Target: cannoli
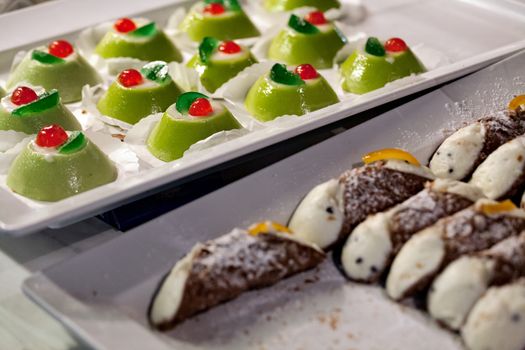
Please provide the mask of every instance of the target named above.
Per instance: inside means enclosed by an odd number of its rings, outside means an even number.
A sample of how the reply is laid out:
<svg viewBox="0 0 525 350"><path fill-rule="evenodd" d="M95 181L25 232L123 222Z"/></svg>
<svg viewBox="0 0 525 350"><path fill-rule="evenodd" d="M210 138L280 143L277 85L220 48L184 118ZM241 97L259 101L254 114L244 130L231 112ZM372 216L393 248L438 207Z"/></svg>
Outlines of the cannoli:
<svg viewBox="0 0 525 350"><path fill-rule="evenodd" d="M377 281L406 241L415 233L433 224L442 218L453 214L471 205L483 196L480 190L474 186L453 180L445 179L439 179L427 184L422 191L387 211L370 216L353 230L343 248L341 258L342 266L347 276L353 280L370 283Z"/></svg>
<svg viewBox="0 0 525 350"><path fill-rule="evenodd" d="M516 137L525 133L525 124L523 118L525 116L520 109L511 108L512 101L508 111L497 113L496 115L482 118L458 130L447 138L446 138L433 155L429 165L430 168L437 177L459 180L467 180L475 169L494 151L500 146Z"/></svg>
<svg viewBox="0 0 525 350"><path fill-rule="evenodd" d="M430 315L451 329L456 330L462 326L469 312L474 304L491 285L507 283L517 278L525 275L525 231L518 236L512 236L504 240L485 251L468 256L461 257L450 264L444 270L434 281L428 295L428 310Z"/></svg>
<svg viewBox="0 0 525 350"><path fill-rule="evenodd" d="M345 172L336 180L331 180L316 187L310 191L298 205L289 222L289 226L295 234L305 240L316 244L324 249L328 249L341 239L345 239L356 225L365 219L368 215L383 211L407 199L423 189L425 182L433 180L434 176L427 167L421 166L413 156L406 152L394 149L373 152L363 157L365 165Z"/></svg>
<svg viewBox="0 0 525 350"><path fill-rule="evenodd" d="M167 330L186 319L221 303L235 298L245 291L270 286L291 275L313 268L323 261L325 254L317 246L297 239L289 229L281 225L269 222L252 225L248 230L236 229L227 234L203 244L197 244L184 258L179 261L162 281L153 298L148 315L151 325L160 330Z"/></svg>
<svg viewBox="0 0 525 350"><path fill-rule="evenodd" d="M470 181L470 183L480 188L488 198L495 199L500 199L512 197L522 189L525 182L525 136L520 136L504 144L488 156L474 172Z"/></svg>
<svg viewBox="0 0 525 350"><path fill-rule="evenodd" d="M522 278L513 283L499 287L492 287L487 292L474 306L467 319L466 323L461 332L463 340L470 350L521 350L525 348L525 279Z"/></svg>
<svg viewBox="0 0 525 350"><path fill-rule="evenodd" d="M440 220L435 224L413 235L402 248L394 260L386 282L387 293L392 298L398 300L410 296L428 287L434 277L449 263L462 255L468 254L486 249L509 236L516 235L525 229L525 211L516 208L511 201L497 202L486 199L480 199L472 206L453 215Z"/></svg>

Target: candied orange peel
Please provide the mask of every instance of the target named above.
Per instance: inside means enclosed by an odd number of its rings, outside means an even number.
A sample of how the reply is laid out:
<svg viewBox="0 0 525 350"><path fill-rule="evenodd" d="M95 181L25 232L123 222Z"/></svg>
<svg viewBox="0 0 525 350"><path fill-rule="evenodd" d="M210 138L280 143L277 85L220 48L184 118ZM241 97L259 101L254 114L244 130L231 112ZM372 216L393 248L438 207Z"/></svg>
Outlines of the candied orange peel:
<svg viewBox="0 0 525 350"><path fill-rule="evenodd" d="M412 154L401 149L393 148L386 148L388 149L383 149L372 152L367 154L362 157L362 161L367 164L382 160L401 160L417 166L421 166L419 162Z"/></svg>
<svg viewBox="0 0 525 350"><path fill-rule="evenodd" d="M508 109L512 111L515 111L521 107L525 109L524 107L522 107L520 106L525 106L525 95L518 95L511 100L508 105Z"/></svg>
<svg viewBox="0 0 525 350"><path fill-rule="evenodd" d="M487 215L496 214L500 213L507 212L517 209L517 206L510 200L504 200L506 201L491 203L483 203L481 206L481 211Z"/></svg>
<svg viewBox="0 0 525 350"><path fill-rule="evenodd" d="M269 221L264 221L266 222L261 222L253 224L253 225L248 228L248 233L251 235L255 236L259 234L270 233L274 232L287 233L291 233L291 230L287 227L281 224L275 222Z"/></svg>

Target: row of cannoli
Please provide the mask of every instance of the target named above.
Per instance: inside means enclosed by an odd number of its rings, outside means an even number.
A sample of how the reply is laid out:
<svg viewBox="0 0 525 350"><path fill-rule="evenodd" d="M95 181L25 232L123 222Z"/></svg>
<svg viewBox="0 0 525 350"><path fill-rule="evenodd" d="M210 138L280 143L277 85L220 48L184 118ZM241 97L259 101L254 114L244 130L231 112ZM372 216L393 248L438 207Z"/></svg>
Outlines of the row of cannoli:
<svg viewBox="0 0 525 350"><path fill-rule="evenodd" d="M428 313L440 323L454 331L460 331L469 349L494 349L497 343L504 350L522 349L525 344L525 326L520 323L525 310L525 280L519 280L525 273L525 211L519 209L509 200L498 202L487 197L484 188L454 179L438 177L409 153L396 149L384 149L363 156L364 164L313 188L301 201L292 214L287 228L273 223L263 223L246 230L239 230L195 248L177 264L163 281L152 302L150 320L157 329L166 329L196 313L233 298L245 291L276 283L282 278L305 270L322 262L325 252L336 246L341 246L339 259L342 271L351 280L364 283L385 282L387 294L394 300L425 296ZM286 246L302 250L308 263L300 264ZM520 107L504 115L518 122L522 115ZM482 165L492 156L478 154L473 162ZM264 279L266 269L272 270L273 279ZM267 245L266 239L276 236L275 245ZM275 263L275 254L282 254L282 263ZM237 249L238 244L250 246L247 250ZM488 122L484 127L494 127L495 122ZM507 295L517 295L513 300L506 300ZM254 273L254 266L259 266L260 272ZM262 246L251 241L265 241ZM471 144L460 142L457 147ZM178 310L187 306L192 310ZM210 262L201 264L202 258ZM492 139L483 143L497 142Z"/></svg>

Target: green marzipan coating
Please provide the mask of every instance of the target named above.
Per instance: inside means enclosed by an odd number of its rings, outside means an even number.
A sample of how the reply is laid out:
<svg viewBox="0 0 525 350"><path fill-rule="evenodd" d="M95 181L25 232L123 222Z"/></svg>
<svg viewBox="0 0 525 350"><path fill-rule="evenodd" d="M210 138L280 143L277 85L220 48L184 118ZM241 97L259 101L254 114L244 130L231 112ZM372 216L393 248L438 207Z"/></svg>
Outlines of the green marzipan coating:
<svg viewBox="0 0 525 350"><path fill-rule="evenodd" d="M33 115L20 117L18 116L14 116L1 106L0 107L0 130L11 130L23 132L29 134L36 134L44 127L53 124L57 124L61 126L66 130L81 130L81 125L72 113L63 104L59 102L59 104L48 109Z"/></svg>
<svg viewBox="0 0 525 350"><path fill-rule="evenodd" d="M268 55L270 59L285 63L291 65L298 65L308 63L312 65L317 69L326 69L331 68L336 54L346 43L346 38L335 29L314 34L305 34L299 33L291 29L286 28L279 33L272 41L268 51Z"/></svg>
<svg viewBox="0 0 525 350"><path fill-rule="evenodd" d="M298 86L288 86L272 82L268 75L262 75L250 89L245 100L245 105L248 111L257 119L261 121L269 121L283 115L302 115L325 107L339 102L337 95L328 83L323 77L319 77L317 81Z"/></svg>
<svg viewBox="0 0 525 350"><path fill-rule="evenodd" d="M147 145L150 152L159 159L166 162L172 161L182 157L184 153L191 145L212 135L220 131L242 128L240 124L226 108L220 113L211 117L193 118L191 120L181 119L174 119L167 114L171 111L171 106L159 122L155 127L148 138Z"/></svg>
<svg viewBox="0 0 525 350"><path fill-rule="evenodd" d="M303 7L313 7L324 12L332 8L339 8L341 5L338 0L264 0L264 5L267 10L274 11L287 11L292 10L296 8Z"/></svg>
<svg viewBox="0 0 525 350"><path fill-rule="evenodd" d="M356 94L363 94L385 86L388 83L401 78L420 73L425 72L425 68L409 48L402 53L388 54L384 57L379 57L355 50L341 66L342 80L342 85L344 90Z"/></svg>
<svg viewBox="0 0 525 350"><path fill-rule="evenodd" d="M21 82L25 82L35 86L41 86L47 90L58 89L63 103L69 103L81 100L81 88L86 84L92 86L102 83L102 79L95 69L79 54L72 60L67 60L63 63L57 64L43 64L35 60L31 59L31 52L29 52L15 69L11 73L7 82L7 89L13 88Z"/></svg>
<svg viewBox="0 0 525 350"><path fill-rule="evenodd" d="M190 12L180 24L180 29L188 34L191 40L201 42L206 37L212 37L223 41L260 36L260 32L250 20L246 14L242 11L230 12L225 16L205 16L194 8Z"/></svg>
<svg viewBox="0 0 525 350"><path fill-rule="evenodd" d="M212 59L205 65L196 54L188 63L187 66L197 70L200 75L200 80L202 84L208 91L212 93L247 67L252 65L258 62L250 52L246 52L246 54L236 59L228 60L214 60Z"/></svg>
<svg viewBox="0 0 525 350"><path fill-rule="evenodd" d="M85 146L77 152L69 154L56 154L47 159L41 154L34 151L31 143L16 157L8 172L7 181L7 186L20 195L36 200L54 202L117 180L118 171L111 161L98 147L88 140Z"/></svg>
<svg viewBox="0 0 525 350"><path fill-rule="evenodd" d="M99 101L97 105L98 110L104 115L121 120L130 124L135 124L143 118L151 114L163 112L172 104L176 101L178 97L183 91L171 80L154 87L136 88L128 88L124 87L117 82L113 82Z"/></svg>
<svg viewBox="0 0 525 350"><path fill-rule="evenodd" d="M167 62L182 62L182 54L164 32L160 30L154 35L149 37L135 39L135 38L130 39L123 35L110 30L105 35L95 48L95 52L103 58L130 57L145 61L154 61L159 60Z"/></svg>

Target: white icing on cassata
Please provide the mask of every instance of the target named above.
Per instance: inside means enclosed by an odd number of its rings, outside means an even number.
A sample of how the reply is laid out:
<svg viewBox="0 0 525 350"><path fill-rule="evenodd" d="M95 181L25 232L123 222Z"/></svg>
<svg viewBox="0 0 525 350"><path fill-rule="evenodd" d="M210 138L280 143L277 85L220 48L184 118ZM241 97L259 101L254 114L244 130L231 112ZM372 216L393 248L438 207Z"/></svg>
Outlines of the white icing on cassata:
<svg viewBox="0 0 525 350"><path fill-rule="evenodd" d="M521 279L513 283L500 287L492 287L487 292L474 306L467 319L466 323L461 332L464 342L470 350L522 350L525 346L525 279Z"/></svg>
<svg viewBox="0 0 525 350"><path fill-rule="evenodd" d="M178 311L183 298L187 279L191 271L194 256L199 253L203 246L201 244L197 244L185 257L177 262L163 282L161 287L156 295L151 308L150 317L153 324L158 325L169 322L174 318Z"/></svg>
<svg viewBox="0 0 525 350"><path fill-rule="evenodd" d="M393 210L383 213L379 213L369 217L355 228L346 242L343 248L341 258L342 265L345 272L351 279L362 281L366 281L379 271L383 270L393 249L389 231L388 224L393 212Z"/></svg>
<svg viewBox="0 0 525 350"><path fill-rule="evenodd" d="M462 326L468 313L474 304L486 290L492 278L494 271L494 262L486 257L474 256L464 256L454 261L435 279L428 295L428 310L431 316L447 325L450 328L456 330Z"/></svg>
<svg viewBox="0 0 525 350"><path fill-rule="evenodd" d="M247 59L249 56L249 52L245 47L241 46L241 51L237 53L233 53L231 54L222 52L217 50L211 57L211 61L236 61L242 59Z"/></svg>
<svg viewBox="0 0 525 350"><path fill-rule="evenodd" d="M525 136L521 136L506 143L501 146L488 156L485 160L473 173L470 183L480 188L488 198L495 199L500 198L508 192L519 178L523 175L525 164Z"/></svg>
<svg viewBox="0 0 525 350"><path fill-rule="evenodd" d="M430 186L433 191L440 192L452 193L475 202L480 199L484 197L483 192L477 187L471 184L450 179L437 179L432 182Z"/></svg>
<svg viewBox="0 0 525 350"><path fill-rule="evenodd" d="M432 180L436 177L429 168L425 166L415 165L406 162L402 160L392 159L387 159L385 163L384 167L402 172L420 176Z"/></svg>
<svg viewBox="0 0 525 350"><path fill-rule="evenodd" d="M313 188L303 199L297 207L290 220L288 225L294 234L292 235L305 241L313 243L324 249L336 242L338 238L343 225L344 213L342 204L343 200L343 187L337 179L332 179Z"/></svg>
<svg viewBox="0 0 525 350"><path fill-rule="evenodd" d="M416 285L424 276L429 275L436 271L440 266L445 254L445 245L442 236L442 232L439 225L434 225L423 230L412 237L402 248L394 260L386 284L387 294L392 298L396 300L403 298L408 291Z"/></svg>
<svg viewBox="0 0 525 350"><path fill-rule="evenodd" d="M433 156L430 162L429 167L437 177L454 179L458 180L462 179L469 174L483 147L485 138L485 128L481 122L476 122L458 130L447 138L444 141ZM453 169L452 173L449 169Z"/></svg>
<svg viewBox="0 0 525 350"><path fill-rule="evenodd" d="M175 120L185 120L194 121L203 120L203 119L212 117L219 114L223 112L225 108L224 108L222 104L219 103L212 100L210 100L210 101L213 111L212 115L201 117L192 116L188 114L181 114L181 113L177 111L176 106L175 104L171 105L167 110L166 112L170 118L174 119Z"/></svg>
<svg viewBox="0 0 525 350"><path fill-rule="evenodd" d="M25 105L17 105L12 102L11 103L11 98L12 94L17 87L24 86L28 87L35 91L35 93L39 96L45 93L45 89L43 87L39 86L34 86L30 84L24 82L18 83L17 86L10 91L10 93L3 97L0 101L1 107L3 108L10 113L14 110L23 106Z"/></svg>

